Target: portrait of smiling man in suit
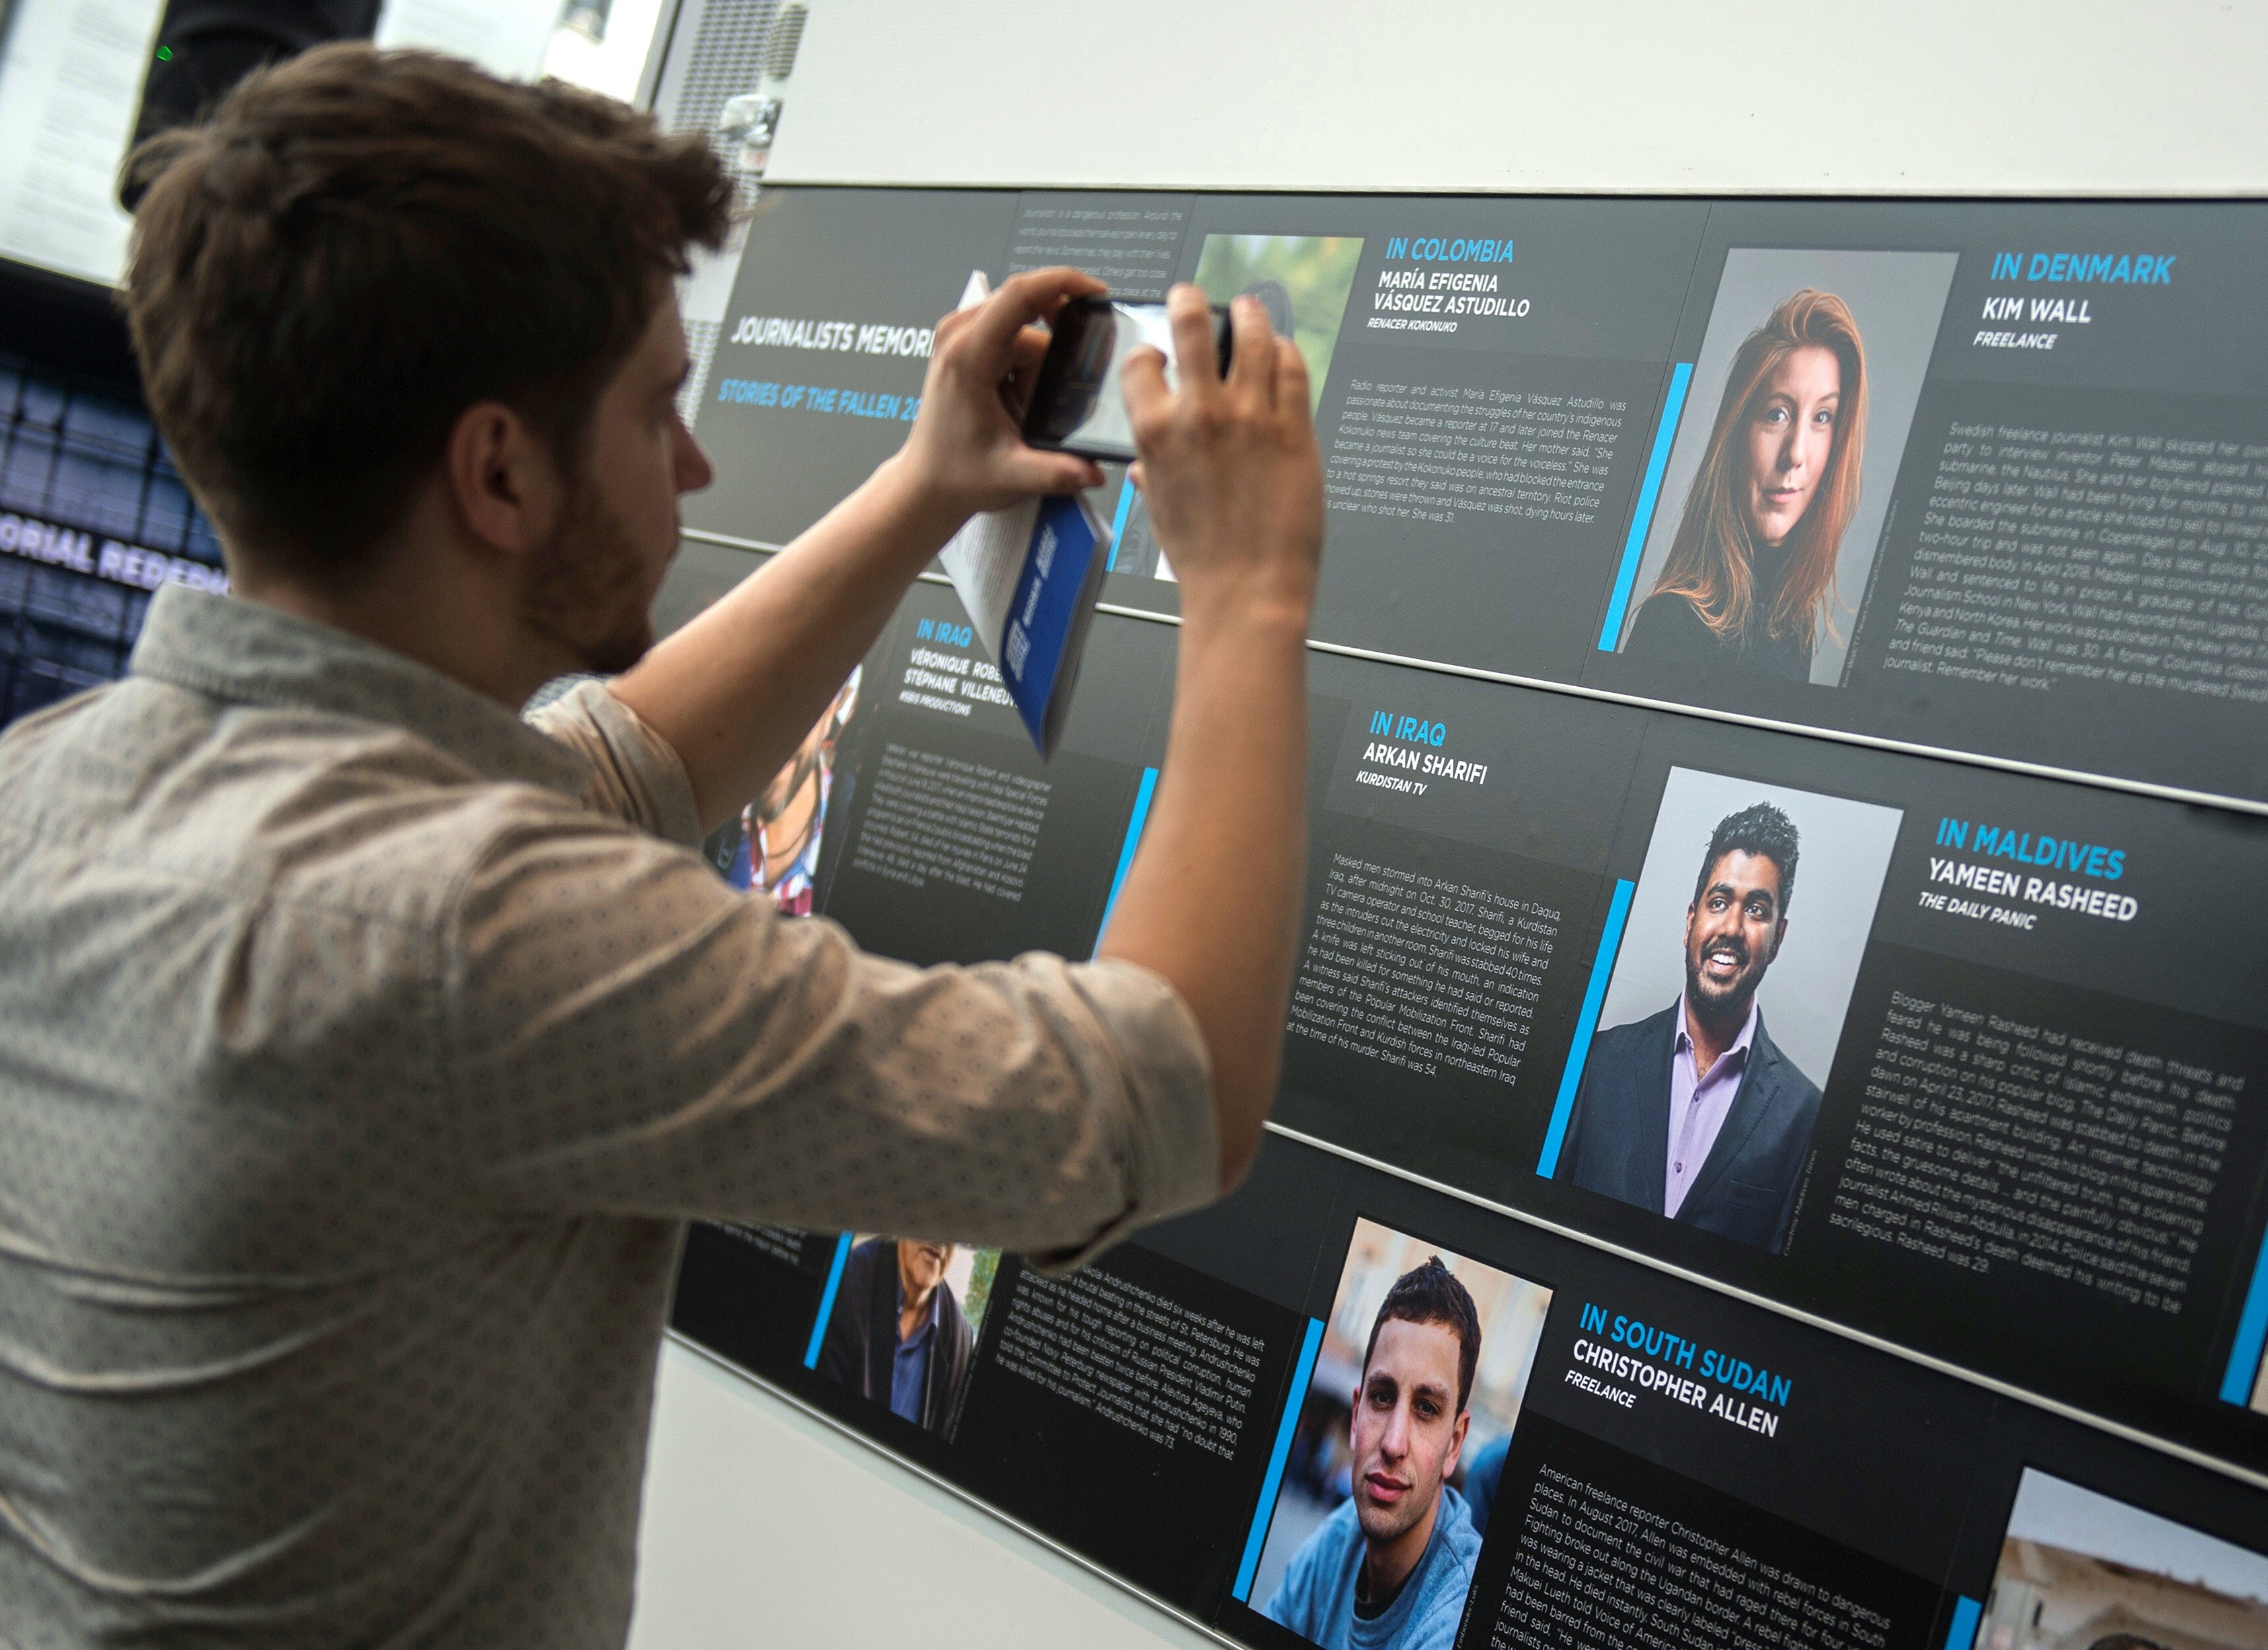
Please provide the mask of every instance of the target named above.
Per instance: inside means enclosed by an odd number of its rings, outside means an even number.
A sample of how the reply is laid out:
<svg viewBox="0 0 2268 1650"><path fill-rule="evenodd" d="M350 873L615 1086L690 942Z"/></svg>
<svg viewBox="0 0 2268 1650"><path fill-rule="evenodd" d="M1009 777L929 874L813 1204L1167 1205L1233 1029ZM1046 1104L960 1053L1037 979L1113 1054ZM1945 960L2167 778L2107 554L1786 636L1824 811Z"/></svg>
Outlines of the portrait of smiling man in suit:
<svg viewBox="0 0 2268 1650"><path fill-rule="evenodd" d="M1786 1244L1800 1174L1822 1102L1821 1086L1773 1042L1756 996L1787 939L1801 846L1798 828L1782 808L1761 799L1720 819L1710 837L1683 919L1683 988L1675 1000L1642 1019L1601 1031L1592 1045L1572 1113L1559 1176L1581 1187L1777 1254Z"/></svg>

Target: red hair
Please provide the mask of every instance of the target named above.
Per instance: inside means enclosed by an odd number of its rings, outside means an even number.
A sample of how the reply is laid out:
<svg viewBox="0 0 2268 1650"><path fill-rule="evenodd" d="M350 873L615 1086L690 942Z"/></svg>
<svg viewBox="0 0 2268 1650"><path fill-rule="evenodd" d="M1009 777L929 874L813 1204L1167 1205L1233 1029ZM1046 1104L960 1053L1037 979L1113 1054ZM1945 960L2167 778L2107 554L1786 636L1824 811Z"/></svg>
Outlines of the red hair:
<svg viewBox="0 0 2268 1650"><path fill-rule="evenodd" d="M1779 303L1764 324L1744 340L1734 357L1705 453L1689 495L1668 559L1651 594L1683 596L1719 638L1732 643L1793 639L1808 662L1814 652L1835 584L1837 553L1859 498L1867 408L1864 345L1848 306L1833 294L1804 288ZM1738 434L1779 365L1797 350L1822 347L1835 353L1840 367L1840 399L1830 454L1809 506L1788 536L1779 577L1771 592L1756 589L1754 537L1744 505L1746 452Z"/></svg>

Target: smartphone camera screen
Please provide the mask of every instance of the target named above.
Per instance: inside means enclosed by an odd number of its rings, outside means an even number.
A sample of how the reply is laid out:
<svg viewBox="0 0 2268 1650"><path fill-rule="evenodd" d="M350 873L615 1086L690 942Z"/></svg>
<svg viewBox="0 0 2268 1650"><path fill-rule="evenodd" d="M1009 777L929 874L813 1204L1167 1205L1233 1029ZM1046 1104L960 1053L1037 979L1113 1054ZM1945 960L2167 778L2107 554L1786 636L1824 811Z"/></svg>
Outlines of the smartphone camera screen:
<svg viewBox="0 0 2268 1650"><path fill-rule="evenodd" d="M1027 413L1024 434L1035 445L1064 450L1103 460L1130 461L1136 455L1122 381L1122 369L1128 354L1139 344L1155 346L1166 355L1166 380L1169 390L1178 385L1170 328L1164 304L1096 298L1074 300L1061 312ZM1227 332L1226 310L1215 310L1216 338L1225 346Z"/></svg>

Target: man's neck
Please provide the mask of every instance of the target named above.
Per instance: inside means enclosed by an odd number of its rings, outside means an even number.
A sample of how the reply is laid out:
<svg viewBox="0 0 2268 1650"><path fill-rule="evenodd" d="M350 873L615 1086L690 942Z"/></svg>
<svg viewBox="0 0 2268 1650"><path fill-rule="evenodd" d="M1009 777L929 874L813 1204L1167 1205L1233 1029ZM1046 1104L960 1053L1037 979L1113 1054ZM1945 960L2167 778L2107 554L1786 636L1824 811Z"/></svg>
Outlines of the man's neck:
<svg viewBox="0 0 2268 1650"><path fill-rule="evenodd" d="M934 1296L934 1287L922 1291L918 1295L905 1293L902 1288L904 1296L899 1316L899 1338L901 1343L912 1337L926 1319Z"/></svg>
<svg viewBox="0 0 2268 1650"><path fill-rule="evenodd" d="M1687 1033L1692 1043L1694 1066L1697 1078L1705 1079L1719 1059L1732 1048L1741 1035L1753 1006L1753 997L1741 1004L1737 1013L1720 1022L1704 1015L1688 996L1683 1000L1683 1013Z"/></svg>
<svg viewBox="0 0 2268 1650"><path fill-rule="evenodd" d="M517 711L542 683L577 667L522 624L510 564L450 552L441 541L445 531L420 511L403 532L372 553L369 571L341 588L305 579L232 553L227 557L234 595L362 637L422 664Z"/></svg>
<svg viewBox="0 0 2268 1650"><path fill-rule="evenodd" d="M1440 1513L1441 1498L1438 1490L1431 1506L1411 1528L1384 1543L1366 1540L1362 1574L1364 1591L1368 1600L1376 1601L1393 1595L1408 1580L1425 1553Z"/></svg>

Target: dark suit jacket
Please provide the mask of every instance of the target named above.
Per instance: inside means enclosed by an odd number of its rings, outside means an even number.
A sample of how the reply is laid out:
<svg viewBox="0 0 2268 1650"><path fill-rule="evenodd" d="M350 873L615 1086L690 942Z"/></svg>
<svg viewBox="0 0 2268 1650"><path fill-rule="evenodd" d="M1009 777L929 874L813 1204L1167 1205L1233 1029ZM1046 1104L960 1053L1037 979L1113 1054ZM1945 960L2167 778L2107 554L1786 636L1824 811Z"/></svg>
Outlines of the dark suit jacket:
<svg viewBox="0 0 2268 1650"><path fill-rule="evenodd" d="M854 1247L848 1259L821 1346L817 1372L887 1407L890 1402L897 1335L899 1284L896 1241L886 1237L870 1239ZM951 1432L973 1356L973 1332L949 1285L940 1281L936 1296L937 1317L930 1342L919 1423L931 1433L946 1435Z"/></svg>
<svg viewBox="0 0 2268 1650"><path fill-rule="evenodd" d="M1676 1217L1680 1221L1778 1253L1786 1242L1799 1180L1816 1121L1822 1092L1771 1040L1760 1015L1742 1079L1725 1121ZM1557 1177L1659 1214L1663 1210L1677 1003L1652 1017L1598 1033L1586 1064Z"/></svg>

